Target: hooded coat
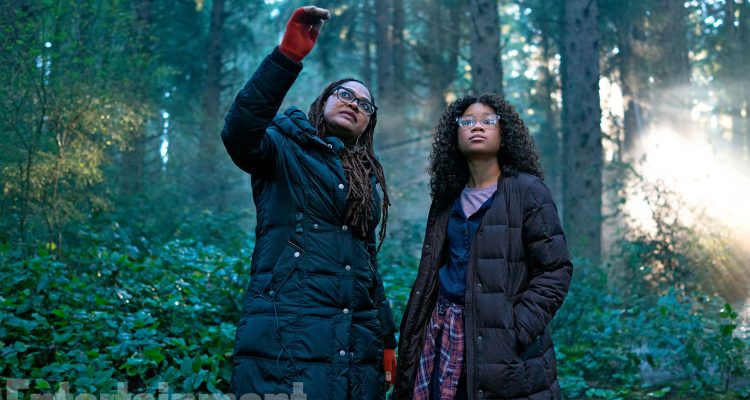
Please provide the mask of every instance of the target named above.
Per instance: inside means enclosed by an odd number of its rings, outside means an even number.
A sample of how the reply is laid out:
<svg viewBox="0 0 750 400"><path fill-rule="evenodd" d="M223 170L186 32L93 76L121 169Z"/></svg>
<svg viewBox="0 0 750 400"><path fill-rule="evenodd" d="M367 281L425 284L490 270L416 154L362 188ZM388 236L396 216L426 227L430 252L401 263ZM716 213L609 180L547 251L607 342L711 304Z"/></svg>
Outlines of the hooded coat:
<svg viewBox="0 0 750 400"><path fill-rule="evenodd" d="M225 120L222 138L232 160L250 175L257 214L256 239L250 270L251 279L243 301L242 314L236 333L233 361L232 389L237 399L244 394L296 394L309 400L324 399L383 399L383 338L392 335L397 330L375 261L375 232L381 201L374 187L376 213L367 237L362 238L346 225L345 218L348 184L339 156L345 145L336 137L319 138L302 110L292 107L282 114L276 114L286 93L303 67L283 56L277 49L263 61L250 80L238 94Z"/></svg>
<svg viewBox="0 0 750 400"><path fill-rule="evenodd" d="M548 325L562 304L570 283L572 267L564 234L550 192L538 177L524 173L504 174L499 178L497 190L472 242L467 269L465 303L465 363L469 399L521 399L536 400L561 398L554 349ZM426 329L439 293L438 269L445 263L447 245L446 232L450 211L450 207L443 210L430 210L419 270L402 319L394 400L411 399Z"/></svg>

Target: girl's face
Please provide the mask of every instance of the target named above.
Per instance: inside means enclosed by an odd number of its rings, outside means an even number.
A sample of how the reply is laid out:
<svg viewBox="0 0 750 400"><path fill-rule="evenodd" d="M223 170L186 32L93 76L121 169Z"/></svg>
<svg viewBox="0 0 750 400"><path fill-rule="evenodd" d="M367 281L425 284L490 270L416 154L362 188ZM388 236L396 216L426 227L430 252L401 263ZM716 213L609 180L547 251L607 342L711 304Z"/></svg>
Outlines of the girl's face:
<svg viewBox="0 0 750 400"><path fill-rule="evenodd" d="M368 88L356 81L348 81L344 83L327 98L324 110L324 118L327 130L330 134L339 138L346 144L350 144L356 141L364 132L370 120L370 116L365 114L362 108L363 101L368 101L371 105L371 96ZM351 99L351 101L341 100L343 99Z"/></svg>
<svg viewBox="0 0 750 400"><path fill-rule="evenodd" d="M468 159L475 159L491 157L496 157L501 145L501 138L500 121L495 110L488 106L480 103L474 103L467 108L462 115L462 118L472 119L475 124L462 126L459 122L458 133L458 146L460 151Z"/></svg>

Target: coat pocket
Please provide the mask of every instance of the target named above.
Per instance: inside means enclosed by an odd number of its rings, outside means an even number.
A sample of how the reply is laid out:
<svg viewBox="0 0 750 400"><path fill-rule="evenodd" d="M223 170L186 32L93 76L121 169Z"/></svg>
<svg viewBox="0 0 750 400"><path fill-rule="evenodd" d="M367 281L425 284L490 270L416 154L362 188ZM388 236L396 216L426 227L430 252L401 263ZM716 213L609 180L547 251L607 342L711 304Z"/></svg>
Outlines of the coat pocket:
<svg viewBox="0 0 750 400"><path fill-rule="evenodd" d="M289 241L286 247L279 258L264 286L258 296L269 301L273 300L293 273L303 258L304 250L293 242Z"/></svg>
<svg viewBox="0 0 750 400"><path fill-rule="evenodd" d="M537 337L530 343L522 348L521 349L520 358L525 361L534 358L538 358L542 356L544 350L541 341L541 337Z"/></svg>

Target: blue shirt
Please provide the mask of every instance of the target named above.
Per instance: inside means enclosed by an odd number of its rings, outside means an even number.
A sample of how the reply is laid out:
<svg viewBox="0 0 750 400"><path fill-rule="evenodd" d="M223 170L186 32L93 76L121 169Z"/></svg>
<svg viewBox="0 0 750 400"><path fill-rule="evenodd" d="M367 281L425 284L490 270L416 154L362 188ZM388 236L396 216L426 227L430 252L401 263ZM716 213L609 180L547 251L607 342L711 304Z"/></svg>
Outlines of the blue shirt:
<svg viewBox="0 0 750 400"><path fill-rule="evenodd" d="M483 218L492 201L493 196L489 197L474 214L467 218L462 208L461 196L457 196L452 208L447 228L447 237L449 248L449 257L447 263L439 269L440 292L450 301L457 304L465 304L466 273L469 255L472 243Z"/></svg>

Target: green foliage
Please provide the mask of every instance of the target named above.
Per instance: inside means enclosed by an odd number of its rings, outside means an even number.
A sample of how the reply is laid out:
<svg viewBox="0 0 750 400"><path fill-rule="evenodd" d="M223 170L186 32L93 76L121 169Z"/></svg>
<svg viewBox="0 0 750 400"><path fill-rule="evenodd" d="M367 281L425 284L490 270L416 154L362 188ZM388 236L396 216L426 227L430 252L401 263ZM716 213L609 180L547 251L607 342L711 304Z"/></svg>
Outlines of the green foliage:
<svg viewBox="0 0 750 400"><path fill-rule="evenodd" d="M115 223L99 232L79 232L77 244L66 253L66 262L43 254L29 258L5 245L0 254L0 277L5 283L0 291L0 378L30 378L32 391L56 392L61 382L69 382L73 392L113 392L118 382L127 383L129 390L155 393L160 382L168 382L172 390L185 393L227 391L231 370L231 353L242 293L247 282L252 243L240 239L242 233L219 229L231 226L232 220L204 214L193 224L182 225L178 238L167 239L162 246L139 235L132 229ZM567 398L615 399L640 398L742 398L750 368L747 357L748 339L739 335L739 314L719 297L682 292L670 287L652 296L612 289L617 276L612 270L587 264L585 260L576 260L575 279L565 303L552 324L557 348L560 383ZM413 221L393 230L379 257L379 267L397 318L401 316L413 282L419 258L423 221Z"/></svg>
<svg viewBox="0 0 750 400"><path fill-rule="evenodd" d="M622 209L619 217L630 224L621 226L621 236L607 266L589 265L583 259L575 263L574 279L564 305L552 323L557 345L561 386L567 397L611 399L642 398L745 398L750 387L749 337L739 329L740 317L718 291L736 296L735 287L724 280L744 281L743 266L735 263L724 237L708 227L685 223L685 215L701 215L682 204L678 196L658 184L650 184L637 174L619 182L630 182L615 189L621 199L646 198L651 212L649 223L634 220Z"/></svg>
<svg viewBox="0 0 750 400"><path fill-rule="evenodd" d="M386 240L378 257L378 269L383 279L387 296L391 304L396 321L399 325L411 291L412 285L415 280L421 253L422 237L425 228L424 221L402 220L398 222L398 229L391 227Z"/></svg>
<svg viewBox="0 0 750 400"><path fill-rule="evenodd" d="M748 338L742 338L737 330L737 314L720 297L695 294L688 296L671 290L655 299L612 292L608 285L607 272L580 264L566 302L553 323L561 385L568 398L633 398L676 395L680 398L704 398L721 394L738 394L750 373L750 364L747 355Z"/></svg>
<svg viewBox="0 0 750 400"><path fill-rule="evenodd" d="M1 105L0 130L6 134L0 146L0 150L4 155L0 163L4 209L11 218L4 221L12 230L5 230L0 239L18 241L32 245L40 242L53 243L59 248L65 224L83 221L88 211L106 208L110 200L93 189L105 179L101 170L113 146L125 146L137 132L142 130L150 113L146 90L153 65L140 45L141 37L134 31L137 24L133 10L119 1L106 1L95 4L66 1L58 4L37 2L25 7L8 7L3 9L0 18L9 29L0 45L13 50L0 52L0 73L5 81L0 86ZM145 73L139 81L132 78L134 69Z"/></svg>
<svg viewBox="0 0 750 400"><path fill-rule="evenodd" d="M159 382L168 382L174 390L186 392L212 392L228 390L235 324L239 317L239 302L248 277L249 253L243 250L230 256L213 246L200 244L193 240L175 240L151 249L151 254L140 252L133 246L123 242L118 246L107 240L98 241L93 234L88 245L77 249L72 262L62 263L46 255L19 259L2 252L0 277L5 283L0 291L0 345L3 356L0 360L0 377L37 380L32 388L43 392L55 389L50 386L68 381L74 391L92 393L114 391L116 382L126 382L131 390L155 390Z"/></svg>

